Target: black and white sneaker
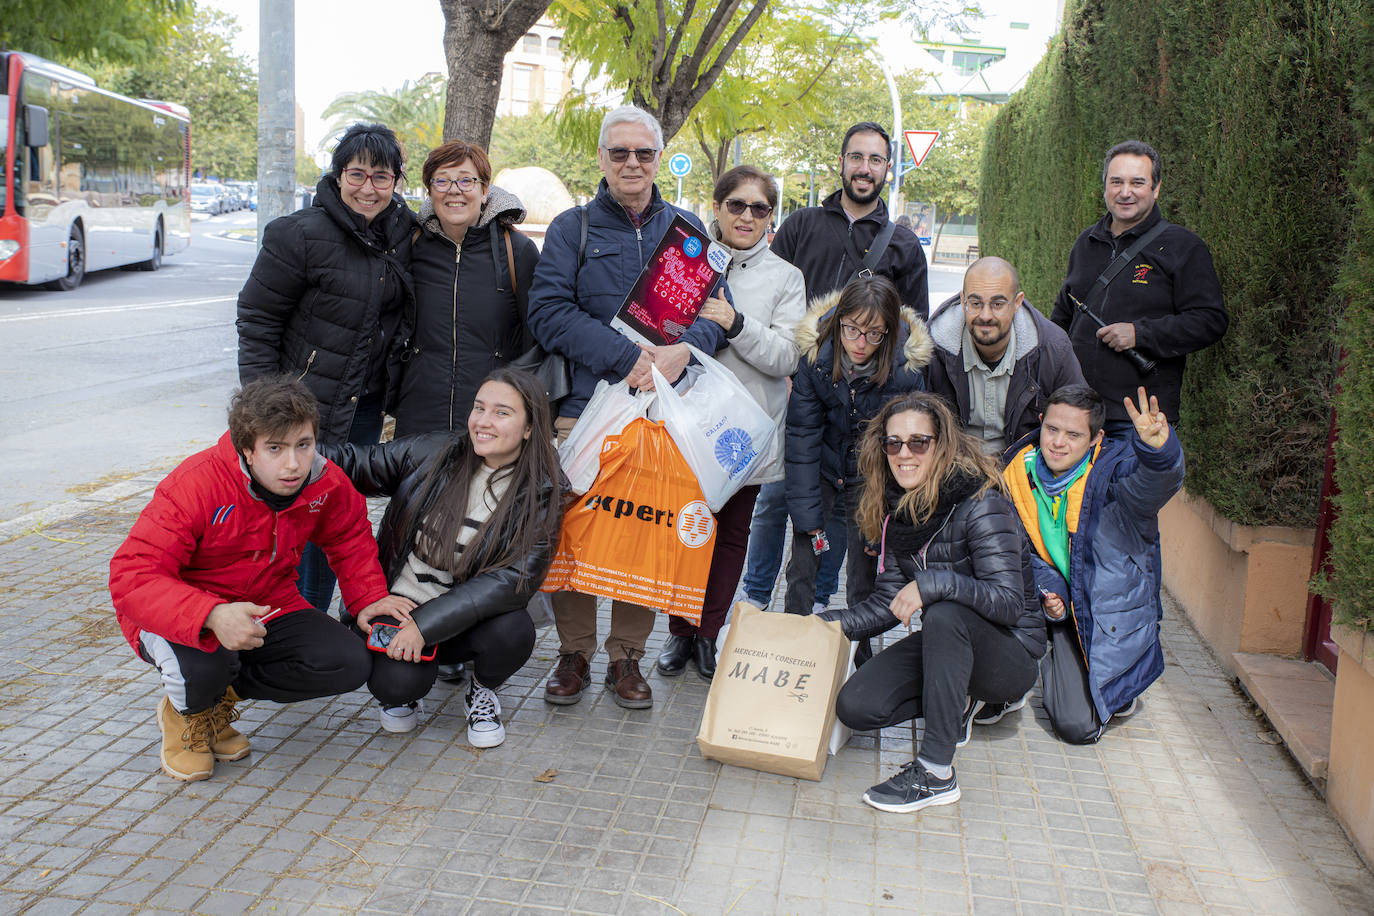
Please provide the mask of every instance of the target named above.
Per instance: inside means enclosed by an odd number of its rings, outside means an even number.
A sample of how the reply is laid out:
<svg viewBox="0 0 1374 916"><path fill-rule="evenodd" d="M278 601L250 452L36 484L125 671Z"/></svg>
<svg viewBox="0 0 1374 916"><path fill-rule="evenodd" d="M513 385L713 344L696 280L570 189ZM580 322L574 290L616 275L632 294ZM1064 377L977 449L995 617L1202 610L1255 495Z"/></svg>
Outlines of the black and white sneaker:
<svg viewBox="0 0 1374 916"><path fill-rule="evenodd" d="M962 713L956 747L963 747L969 743L971 736L973 721L985 704L983 701L969 698L967 709Z"/></svg>
<svg viewBox="0 0 1374 916"><path fill-rule="evenodd" d="M879 810L897 813L913 812L931 806L952 804L958 801L961 795L956 776L952 768L950 778L942 780L933 775L918 761L912 761L904 766L898 773L888 780L867 790L862 797L864 802Z"/></svg>
<svg viewBox="0 0 1374 916"><path fill-rule="evenodd" d="M978 725L991 725L997 723L1006 715L1022 708L1026 705L1028 694L1011 703L984 703L982 708L973 718L974 723Z"/></svg>
<svg viewBox="0 0 1374 916"><path fill-rule="evenodd" d="M437 678L442 681L449 683L461 683L465 678L465 670L463 662L449 664L441 662L438 666Z"/></svg>
<svg viewBox="0 0 1374 916"><path fill-rule="evenodd" d="M477 683L474 678L464 701L464 706L468 721L467 738L470 745L479 748L488 748L500 745L505 739L505 729L500 720L501 709L499 701L494 691Z"/></svg>

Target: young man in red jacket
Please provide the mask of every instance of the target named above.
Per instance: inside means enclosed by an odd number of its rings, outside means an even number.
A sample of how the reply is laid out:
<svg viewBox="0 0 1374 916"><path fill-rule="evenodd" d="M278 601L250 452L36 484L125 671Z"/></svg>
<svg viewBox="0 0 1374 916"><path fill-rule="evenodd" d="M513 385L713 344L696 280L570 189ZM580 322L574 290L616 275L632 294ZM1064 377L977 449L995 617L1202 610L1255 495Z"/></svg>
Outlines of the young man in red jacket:
<svg viewBox="0 0 1374 916"><path fill-rule="evenodd" d="M340 470L315 454L318 413L315 398L301 382L287 376L259 378L245 385L230 401L229 430L214 447L187 458L163 480L111 561L110 590L120 627L138 655L158 668L166 693L158 705L163 770L184 782L209 778L216 760L239 760L250 752L248 740L232 727L239 699L264 699L285 703L348 692L364 684L371 671L371 652L342 624L310 605L298 591L296 568L306 542L319 544L340 576L345 604L356 613L376 604L393 616L407 617L413 603L388 593L363 499Z"/></svg>

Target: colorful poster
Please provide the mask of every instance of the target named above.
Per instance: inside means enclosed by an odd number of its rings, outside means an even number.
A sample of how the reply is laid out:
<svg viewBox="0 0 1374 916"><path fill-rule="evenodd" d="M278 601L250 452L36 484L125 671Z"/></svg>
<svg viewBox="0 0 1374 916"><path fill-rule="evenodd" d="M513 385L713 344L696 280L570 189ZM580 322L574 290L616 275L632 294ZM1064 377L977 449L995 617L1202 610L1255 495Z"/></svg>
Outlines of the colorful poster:
<svg viewBox="0 0 1374 916"><path fill-rule="evenodd" d="M678 214L670 225L611 323L612 327L636 341L651 346L674 344L693 322L702 305L712 292L729 263L729 252Z"/></svg>

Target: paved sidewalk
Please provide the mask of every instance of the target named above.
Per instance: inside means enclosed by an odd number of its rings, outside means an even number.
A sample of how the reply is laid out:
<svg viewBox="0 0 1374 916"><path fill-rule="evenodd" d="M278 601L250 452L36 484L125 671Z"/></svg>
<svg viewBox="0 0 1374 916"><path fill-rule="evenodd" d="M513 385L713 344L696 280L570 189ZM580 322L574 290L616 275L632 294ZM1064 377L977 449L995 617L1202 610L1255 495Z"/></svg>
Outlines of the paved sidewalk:
<svg viewBox="0 0 1374 916"><path fill-rule="evenodd" d="M701 758L693 741L708 685L690 673L673 680L650 675L657 702L651 711L623 711L598 686L576 707L551 707L542 701L542 679L557 653L554 635L544 630L531 662L500 692L510 736L501 748L477 752L465 745L461 688L439 684L418 730L402 737L383 733L366 693L290 706L247 703L241 726L254 742L250 758L220 765L210 781L182 785L160 774L153 710L160 691L153 670L133 656L117 629L105 587L107 563L156 481L124 483L69 517L50 511L42 525L0 524L0 580L7 594L8 636L0 647L0 911L43 913L603 913L686 914L853 913L1374 913L1374 882L1318 795L1172 605L1165 618L1166 673L1142 700L1140 711L1093 747L1067 747L1049 736L1038 702L975 735L956 759L963 800L913 816L882 814L860 804L859 794L911 757L909 729L855 737L816 784L724 766Z"/></svg>

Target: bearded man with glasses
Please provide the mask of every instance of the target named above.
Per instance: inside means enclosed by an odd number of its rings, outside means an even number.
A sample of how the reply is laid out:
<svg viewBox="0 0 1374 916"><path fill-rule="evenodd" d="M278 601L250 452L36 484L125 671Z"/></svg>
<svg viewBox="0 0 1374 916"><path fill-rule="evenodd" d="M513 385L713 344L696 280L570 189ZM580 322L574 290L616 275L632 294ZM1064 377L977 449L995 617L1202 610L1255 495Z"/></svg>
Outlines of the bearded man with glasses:
<svg viewBox="0 0 1374 916"><path fill-rule="evenodd" d="M272 221L263 232L262 247L237 303L238 361L241 384L263 376L290 373L306 384L319 403L319 443L376 444L380 438L384 410L395 396L413 301L409 274L412 234L418 223L396 188L404 179L402 149L394 133L382 124L357 124L347 130L334 150L330 171L318 183L313 205ZM305 548L299 570L301 593L314 607L328 610L336 581L319 547L312 543Z"/></svg>
<svg viewBox="0 0 1374 916"><path fill-rule="evenodd" d="M679 379L690 357L684 344L643 348L608 326L674 218L681 216L706 234L699 218L664 201L654 182L664 145L661 126L651 114L633 106L623 106L608 112L602 121L597 156L604 177L592 202L561 213L549 226L531 288L528 321L535 338L546 351L564 354L572 371L572 391L560 406L555 428L560 442L571 432L599 381L626 382L639 389L653 388L651 367L656 366L670 382ZM545 700L558 705L576 704L591 682L590 661L597 649L596 599L573 591L553 595L554 616L560 639L559 660L545 688ZM610 660L605 680L619 706L638 709L652 706L652 693L638 666L657 615L653 609L615 599L605 648ZM699 316L680 339L712 355L725 344L725 332L718 323Z"/></svg>

